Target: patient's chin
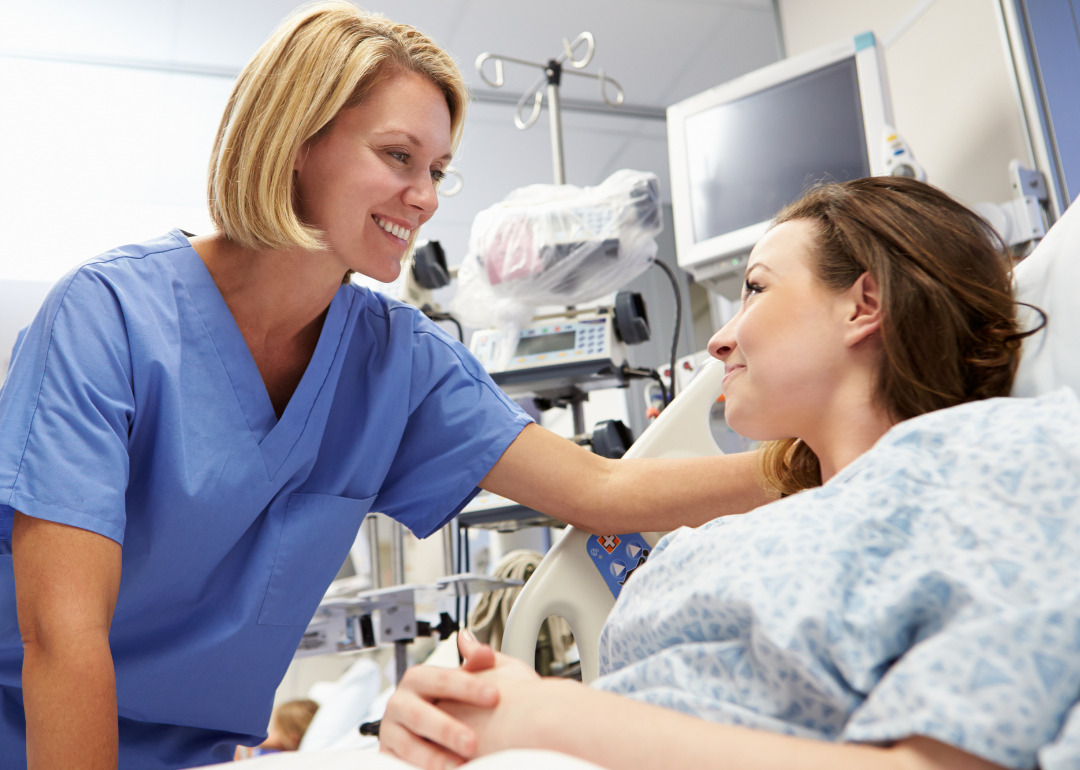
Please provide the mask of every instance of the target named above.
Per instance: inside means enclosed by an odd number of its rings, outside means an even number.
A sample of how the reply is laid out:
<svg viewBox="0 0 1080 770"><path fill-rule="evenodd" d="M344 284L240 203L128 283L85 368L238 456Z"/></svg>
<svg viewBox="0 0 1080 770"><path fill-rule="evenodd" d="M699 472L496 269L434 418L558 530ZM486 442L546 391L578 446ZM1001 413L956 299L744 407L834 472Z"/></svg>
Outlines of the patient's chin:
<svg viewBox="0 0 1080 770"><path fill-rule="evenodd" d="M755 441L768 441L786 438L790 437L790 433L778 429L776 425L771 425L760 419L755 418L754 414L747 414L745 410L740 410L737 404L727 400L725 404L724 418L727 425L731 430L743 437Z"/></svg>

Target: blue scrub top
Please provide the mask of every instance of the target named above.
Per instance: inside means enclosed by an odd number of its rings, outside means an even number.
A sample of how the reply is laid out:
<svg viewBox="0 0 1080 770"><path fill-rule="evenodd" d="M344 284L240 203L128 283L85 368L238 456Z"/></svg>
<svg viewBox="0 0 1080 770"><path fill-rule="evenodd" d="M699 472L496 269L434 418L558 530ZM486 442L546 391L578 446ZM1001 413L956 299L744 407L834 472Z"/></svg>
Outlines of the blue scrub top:
<svg viewBox="0 0 1080 770"><path fill-rule="evenodd" d="M2 716L16 711L22 657L9 544L13 511L94 531L123 545L122 579L110 635L121 720L213 731L229 742L265 736L274 692L322 595L342 564L368 511L383 511L425 538L460 511L477 491L476 486L530 419L497 388L468 351L413 308L356 286L342 285L331 302L314 355L279 421L247 345L203 262L179 230L156 240L111 251L76 269L56 285L19 343L0 396L0 542L0 620L0 690L8 688ZM196 758L173 746L169 766L185 766Z"/></svg>

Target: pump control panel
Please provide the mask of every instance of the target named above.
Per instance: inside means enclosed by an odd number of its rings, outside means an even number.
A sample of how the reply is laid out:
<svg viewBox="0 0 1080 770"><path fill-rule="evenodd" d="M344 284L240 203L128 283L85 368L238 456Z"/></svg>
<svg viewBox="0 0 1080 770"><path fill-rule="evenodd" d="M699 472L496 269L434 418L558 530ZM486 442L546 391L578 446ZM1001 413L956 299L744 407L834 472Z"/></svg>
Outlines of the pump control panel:
<svg viewBox="0 0 1080 770"><path fill-rule="evenodd" d="M470 343L471 351L505 392L515 397L522 395L541 395L563 388L573 387L583 391L626 385L621 366L627 361L626 346L618 337L615 328L615 315L611 308L603 307L568 315L537 319L522 328L509 360L504 365L499 361L501 329L488 329L475 332Z"/></svg>
<svg viewBox="0 0 1080 770"><path fill-rule="evenodd" d="M611 317L607 315L579 320L558 320L535 323L522 329L513 355L505 366L496 368L497 347L501 332L495 329L482 330L474 334L472 342L472 351L479 361L490 371L506 371L549 366L553 364L567 363L592 359L609 359L615 342L612 329Z"/></svg>

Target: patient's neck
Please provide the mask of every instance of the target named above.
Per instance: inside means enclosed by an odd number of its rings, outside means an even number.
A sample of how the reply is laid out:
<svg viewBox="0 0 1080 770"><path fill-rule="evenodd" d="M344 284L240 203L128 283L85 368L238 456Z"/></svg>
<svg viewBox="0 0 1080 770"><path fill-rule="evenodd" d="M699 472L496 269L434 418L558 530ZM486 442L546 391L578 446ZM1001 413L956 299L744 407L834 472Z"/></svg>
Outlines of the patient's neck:
<svg viewBox="0 0 1080 770"><path fill-rule="evenodd" d="M820 464L822 483L826 482L846 466L871 448L895 422L882 407L876 404L872 396L872 387L841 388L806 433L800 437L816 453Z"/></svg>

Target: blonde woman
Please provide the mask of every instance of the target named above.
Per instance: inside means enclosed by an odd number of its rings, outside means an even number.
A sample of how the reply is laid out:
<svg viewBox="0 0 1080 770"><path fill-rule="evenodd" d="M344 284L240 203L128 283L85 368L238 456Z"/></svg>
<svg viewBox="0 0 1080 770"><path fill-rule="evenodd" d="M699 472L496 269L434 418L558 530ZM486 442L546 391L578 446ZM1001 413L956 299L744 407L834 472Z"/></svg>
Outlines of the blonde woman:
<svg viewBox="0 0 1080 770"><path fill-rule="evenodd" d="M308 621L370 510L385 511L425 538L456 515L480 486L594 531L658 530L715 517L714 499L726 499L729 512L744 511L765 499L747 459L622 463L601 459L531 424L464 349L413 309L345 282L350 270L392 281L417 230L437 209L436 188L461 136L467 92L452 59L417 30L338 2L306 7L284 23L241 73L223 118L210 165L209 196L216 232L198 238L176 230L153 241L117 248L81 266L59 282L19 343L0 400L0 768L179 768L230 759L237 744L256 745L264 739L274 693Z"/></svg>

